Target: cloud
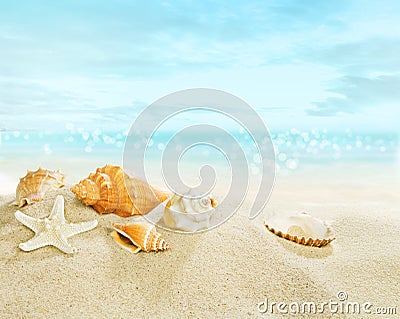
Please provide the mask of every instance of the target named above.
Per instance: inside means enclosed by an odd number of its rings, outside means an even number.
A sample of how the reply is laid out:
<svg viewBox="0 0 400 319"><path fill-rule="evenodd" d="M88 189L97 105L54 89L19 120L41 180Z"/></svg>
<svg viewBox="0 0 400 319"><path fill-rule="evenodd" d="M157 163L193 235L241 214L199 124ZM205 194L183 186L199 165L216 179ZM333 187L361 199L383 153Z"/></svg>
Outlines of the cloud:
<svg viewBox="0 0 400 319"><path fill-rule="evenodd" d="M69 91L65 89L51 87L51 83L44 84L39 81L14 79L5 77L0 77L0 128L18 127L27 130L44 128L51 130L60 130L64 129L66 123L71 122L84 127L88 126L115 128L128 128L131 122L144 107L146 104L140 101L133 101L129 102L125 105L98 105L95 100L90 99L80 92ZM100 97L107 96L106 93Z"/></svg>
<svg viewBox="0 0 400 319"><path fill-rule="evenodd" d="M316 47L309 49L309 52L302 53L309 58L307 59L333 66L349 74L361 76L367 76L374 72L400 72L400 65L399 61L400 51L400 40L391 38L379 37L374 38L370 38L360 41L354 41L323 47Z"/></svg>
<svg viewBox="0 0 400 319"><path fill-rule="evenodd" d="M228 2L202 1L150 2L124 1L120 0L115 3L104 1L61 1L57 2L47 1L33 4L29 1L0 5L0 56L0 72L5 75L30 75L45 74L95 76L117 75L132 78L155 77L178 72L224 68L253 62L262 63L282 58L288 47L298 42L287 44L297 37L297 31L305 32L314 29L317 24L335 20L331 16L341 13L344 6L327 2L315 1L311 6L305 6L293 1L256 1L248 2L234 1Z"/></svg>
<svg viewBox="0 0 400 319"><path fill-rule="evenodd" d="M132 101L140 100L150 102L163 95L175 90L191 86L217 87L244 97L268 118L275 116L278 123L286 121L287 114L300 122L321 120L306 115L335 115L339 113L362 113L365 108L391 103L396 92L388 91L400 70L398 59L400 55L399 2L395 0L380 3L372 1L310 1L307 6L297 0L213 1L138 1L122 0L108 1L86 0L52 1L48 0L36 1L23 0L0 3L0 74L8 79L0 82L0 116L2 122L6 118L17 122L22 114L31 114L30 120L45 125L49 117L52 121L73 120L94 123L124 123L131 117ZM265 109L261 106L282 106L288 109ZM335 85L327 92L326 83ZM315 107L304 112L311 104ZM381 82L390 85L383 88Z"/></svg>
<svg viewBox="0 0 400 319"><path fill-rule="evenodd" d="M342 77L339 81L338 85L329 91L339 96L329 97L320 102L313 102L314 108L306 110L307 115L322 116L333 116L342 113L355 113L365 108L372 107L379 108L383 106L392 105L400 101L400 75L390 75L386 76L381 76L370 78L351 76Z"/></svg>
<svg viewBox="0 0 400 319"><path fill-rule="evenodd" d="M69 108L66 106L77 105L84 105L90 103L90 100L80 99L72 95L67 91L61 92L49 89L49 88L32 81L17 80L8 78L0 78L0 94L1 98L0 103L0 114L5 115L9 114L22 115L28 113L52 112L53 110L64 109L64 110Z"/></svg>

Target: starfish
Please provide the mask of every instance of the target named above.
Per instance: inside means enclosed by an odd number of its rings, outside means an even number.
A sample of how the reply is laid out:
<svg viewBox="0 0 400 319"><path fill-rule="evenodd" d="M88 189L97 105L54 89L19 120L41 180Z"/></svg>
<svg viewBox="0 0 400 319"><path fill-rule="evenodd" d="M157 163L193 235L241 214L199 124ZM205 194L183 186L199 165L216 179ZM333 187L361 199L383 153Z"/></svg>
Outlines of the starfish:
<svg viewBox="0 0 400 319"><path fill-rule="evenodd" d="M73 253L77 250L68 243L67 238L68 238L77 234L88 231L96 227L98 223L96 220L76 224L66 222L64 215L64 198L62 195L58 195L56 199L50 215L45 218L34 218L25 214L18 210L14 213L17 220L35 232L35 236L26 242L18 244L20 249L26 251L31 251L45 246L52 245L59 249L65 253Z"/></svg>

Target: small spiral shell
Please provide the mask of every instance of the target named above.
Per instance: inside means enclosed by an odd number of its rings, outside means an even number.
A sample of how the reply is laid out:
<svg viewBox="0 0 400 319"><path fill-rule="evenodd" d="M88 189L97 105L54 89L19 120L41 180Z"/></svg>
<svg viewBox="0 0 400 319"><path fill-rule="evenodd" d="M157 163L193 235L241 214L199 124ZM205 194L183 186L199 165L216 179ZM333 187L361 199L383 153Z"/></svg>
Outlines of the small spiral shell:
<svg viewBox="0 0 400 319"><path fill-rule="evenodd" d="M180 196L175 193L167 203L164 212L163 219L165 226L166 226L172 229L189 232L195 232L195 231L208 229L210 225L210 221L214 212L214 208L217 206L217 202L211 194L200 198L193 198L194 195L191 189L185 196Z"/></svg>
<svg viewBox="0 0 400 319"><path fill-rule="evenodd" d="M103 214L113 213L123 217L146 214L149 212L170 196L170 193L161 191L151 186L147 183L138 179L132 178L126 175L121 167L108 164L106 166L97 169L95 173L91 173L88 178L84 179L70 189L85 205L92 206L98 213Z"/></svg>
<svg viewBox="0 0 400 319"><path fill-rule="evenodd" d="M19 206L19 207L36 202L40 202L44 197L46 192L50 189L56 189L64 186L64 182L65 176L58 170L53 171L45 169L39 167L38 171L32 171L28 170L26 176L21 178L16 190L16 200L14 204Z"/></svg>
<svg viewBox="0 0 400 319"><path fill-rule="evenodd" d="M121 247L130 251L136 253L142 250L146 252L154 251L158 251L169 250L170 248L163 238L160 233L158 233L154 225L148 223L142 222L128 224L127 225L121 224L113 224L113 228L114 230L111 235L114 239Z"/></svg>

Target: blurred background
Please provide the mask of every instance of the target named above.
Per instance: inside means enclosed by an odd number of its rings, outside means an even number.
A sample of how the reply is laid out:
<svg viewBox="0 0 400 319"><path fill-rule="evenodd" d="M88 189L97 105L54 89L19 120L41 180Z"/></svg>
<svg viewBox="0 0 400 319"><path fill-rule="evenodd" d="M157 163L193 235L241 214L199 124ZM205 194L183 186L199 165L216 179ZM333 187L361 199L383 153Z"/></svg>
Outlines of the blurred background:
<svg viewBox="0 0 400 319"><path fill-rule="evenodd" d="M62 167L72 183L85 176L96 167L109 162L121 165L125 138L136 116L148 105L166 94L185 88L206 87L224 90L245 100L258 112L268 126L274 143L278 176L304 176L302 172L315 177L316 172L336 172L329 177L336 180L341 172L357 174L358 178L382 175L389 181L397 176L400 165L399 137L400 63L400 3L396 1L270 1L130 1L42 1L1 2L0 10L0 193L13 192L18 179L29 169L35 169L40 165L54 169ZM219 124L227 127L249 152L249 170L256 176L259 172L259 162L245 128L232 125L219 118ZM151 143L155 153L161 153L175 125L171 124L162 129ZM209 122L211 114L189 114L174 120L190 124ZM217 155L203 148L193 152L192 158L215 159Z"/></svg>

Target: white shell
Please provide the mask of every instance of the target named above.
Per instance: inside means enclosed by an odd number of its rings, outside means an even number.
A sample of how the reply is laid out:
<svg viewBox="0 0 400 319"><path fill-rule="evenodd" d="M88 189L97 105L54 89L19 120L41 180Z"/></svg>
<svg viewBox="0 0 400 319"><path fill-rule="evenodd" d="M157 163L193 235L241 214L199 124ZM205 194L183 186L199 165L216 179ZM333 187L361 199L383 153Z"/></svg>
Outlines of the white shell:
<svg viewBox="0 0 400 319"><path fill-rule="evenodd" d="M285 217L276 218L266 223L265 225L270 231L279 236L303 245L321 247L327 245L335 239L332 228L327 223L320 219L312 216L307 213L303 212L298 214Z"/></svg>
<svg viewBox="0 0 400 319"><path fill-rule="evenodd" d="M204 197L192 198L196 196L192 189L184 196L180 196L175 193L169 201L168 201L164 211L163 220L166 226L172 229L189 232L194 232L200 230L208 229L210 226L210 220L215 211L214 207L218 204L216 202L211 194Z"/></svg>

